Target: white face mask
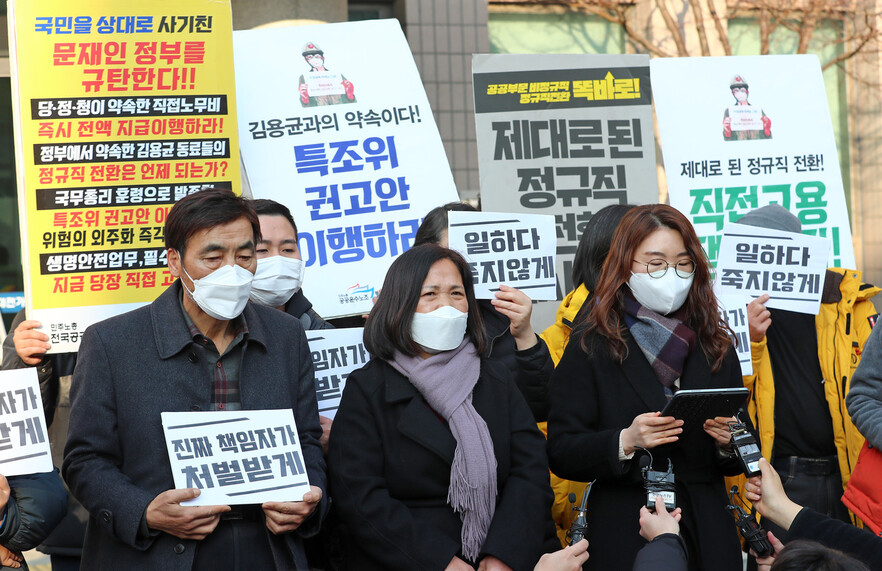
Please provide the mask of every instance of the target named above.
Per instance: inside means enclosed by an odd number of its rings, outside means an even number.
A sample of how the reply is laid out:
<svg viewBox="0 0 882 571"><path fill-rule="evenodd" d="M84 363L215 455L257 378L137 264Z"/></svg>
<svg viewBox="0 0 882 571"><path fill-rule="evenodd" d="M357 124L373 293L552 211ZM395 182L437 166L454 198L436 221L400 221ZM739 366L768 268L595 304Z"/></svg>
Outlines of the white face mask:
<svg viewBox="0 0 882 571"><path fill-rule="evenodd" d="M304 268L302 260L281 256L272 256L266 258L258 259L251 290L250 299L259 303L273 307L284 305L301 288Z"/></svg>
<svg viewBox="0 0 882 571"><path fill-rule="evenodd" d="M307 58L307 62L311 67L315 68L322 67L324 62L325 61L321 58L317 57L312 57L314 58Z"/></svg>
<svg viewBox="0 0 882 571"><path fill-rule="evenodd" d="M467 328L468 312L464 313L449 305L445 305L429 313L415 313L412 320L411 334L415 342L421 346L427 353L435 353L455 349L462 343Z"/></svg>
<svg viewBox="0 0 882 571"><path fill-rule="evenodd" d="M248 300L254 275L249 271L238 265L226 265L214 271L201 279L194 280L181 265L186 276L192 280L194 289L192 292L182 283L198 306L208 315L219 320L230 320L241 314Z"/></svg>
<svg viewBox="0 0 882 571"><path fill-rule="evenodd" d="M667 315L677 310L684 304L693 283L693 274L686 278L679 277L672 266L661 278L652 278L648 273L636 273L632 272L632 276L629 280L628 284L638 302L645 307L661 315Z"/></svg>

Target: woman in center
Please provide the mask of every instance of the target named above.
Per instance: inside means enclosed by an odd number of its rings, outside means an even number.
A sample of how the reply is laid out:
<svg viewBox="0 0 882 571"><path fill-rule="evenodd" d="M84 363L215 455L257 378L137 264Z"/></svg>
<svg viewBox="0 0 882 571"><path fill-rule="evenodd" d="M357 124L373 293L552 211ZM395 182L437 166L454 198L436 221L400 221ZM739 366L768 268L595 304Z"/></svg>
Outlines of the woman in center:
<svg viewBox="0 0 882 571"><path fill-rule="evenodd" d="M364 344L373 357L365 367L350 374L335 418L329 452L329 468L334 504L346 527L348 564L351 569L507 570L532 568L542 554L552 501L543 438L522 395L505 367L484 358L486 342L468 265L457 252L428 243L405 252L390 266L382 289L364 330Z"/></svg>
<svg viewBox="0 0 882 571"><path fill-rule="evenodd" d="M659 415L677 389L743 387L740 366L725 325L720 318L711 282L709 264L690 222L673 207L656 204L632 208L617 227L588 311L574 326L570 340L552 377L548 429L548 453L551 470L560 477L578 481L596 481L588 501L590 557L584 569L631 569L637 552L645 542L639 535L638 510L646 501L641 468L652 454L654 469L666 473L670 458L676 481L676 505L682 508L681 534L688 548L690 569L739 570L743 567L735 525L726 509L727 499L723 476L738 473L739 467L729 448L726 418L708 419L703 426L683 426L683 421Z"/></svg>

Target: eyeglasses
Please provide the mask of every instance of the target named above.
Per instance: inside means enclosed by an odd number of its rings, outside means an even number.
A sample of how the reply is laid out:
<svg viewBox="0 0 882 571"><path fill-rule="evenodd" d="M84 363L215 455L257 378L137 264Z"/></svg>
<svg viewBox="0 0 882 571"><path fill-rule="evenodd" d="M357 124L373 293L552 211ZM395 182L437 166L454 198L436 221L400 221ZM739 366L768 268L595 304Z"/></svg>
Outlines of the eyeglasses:
<svg viewBox="0 0 882 571"><path fill-rule="evenodd" d="M633 262L646 267L646 273L652 278L662 278L667 272L669 268L673 267L677 276L684 279L692 276L695 271L695 263L691 260L681 260L672 264L662 259L654 259L647 262L641 262L637 260L633 260Z"/></svg>

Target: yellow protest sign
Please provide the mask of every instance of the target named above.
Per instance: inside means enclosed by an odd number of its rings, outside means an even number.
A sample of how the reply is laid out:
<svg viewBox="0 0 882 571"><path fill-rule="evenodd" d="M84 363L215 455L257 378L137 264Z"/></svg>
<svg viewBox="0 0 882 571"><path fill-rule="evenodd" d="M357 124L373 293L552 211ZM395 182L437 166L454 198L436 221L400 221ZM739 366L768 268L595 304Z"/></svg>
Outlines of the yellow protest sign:
<svg viewBox="0 0 882 571"><path fill-rule="evenodd" d="M224 186L240 192L230 1L182 0L173 3L144 0L71 2L67 0L12 0L9 9L17 168L28 317L41 320L55 352L75 350L87 325L152 301L173 280L166 269L163 229L166 215L176 200L207 186Z"/></svg>

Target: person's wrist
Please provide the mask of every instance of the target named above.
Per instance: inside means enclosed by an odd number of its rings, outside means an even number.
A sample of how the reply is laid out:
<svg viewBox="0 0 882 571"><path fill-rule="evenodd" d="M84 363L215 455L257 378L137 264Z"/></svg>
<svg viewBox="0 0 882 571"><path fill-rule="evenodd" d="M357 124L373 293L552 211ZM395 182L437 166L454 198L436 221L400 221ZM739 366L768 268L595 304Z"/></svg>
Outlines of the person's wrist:
<svg viewBox="0 0 882 571"><path fill-rule="evenodd" d="M620 436L623 451L627 456L635 451L635 445L634 441L631 436L630 428L626 428L621 431Z"/></svg>

